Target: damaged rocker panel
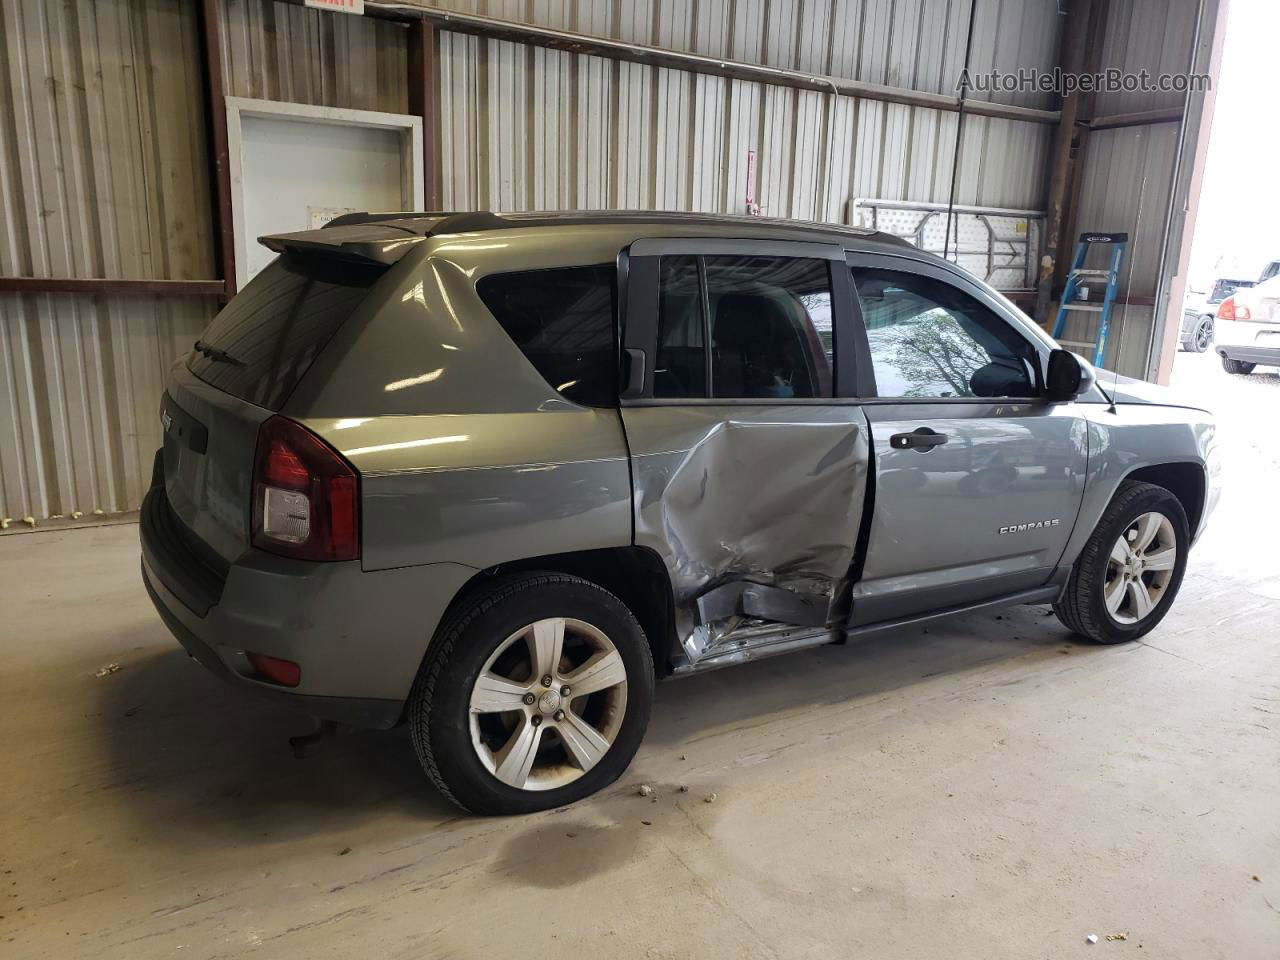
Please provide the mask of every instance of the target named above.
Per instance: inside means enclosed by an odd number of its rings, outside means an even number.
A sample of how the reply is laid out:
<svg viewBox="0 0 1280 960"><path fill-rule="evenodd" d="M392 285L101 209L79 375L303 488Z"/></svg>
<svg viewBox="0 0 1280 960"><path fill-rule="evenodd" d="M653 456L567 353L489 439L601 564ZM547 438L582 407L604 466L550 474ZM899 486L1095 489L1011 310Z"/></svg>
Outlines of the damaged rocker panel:
<svg viewBox="0 0 1280 960"><path fill-rule="evenodd" d="M706 624L736 616L741 616L791 625L819 627L827 625L830 602L827 596L816 594L807 594L751 582L739 581L721 585L701 595L696 602L700 622Z"/></svg>

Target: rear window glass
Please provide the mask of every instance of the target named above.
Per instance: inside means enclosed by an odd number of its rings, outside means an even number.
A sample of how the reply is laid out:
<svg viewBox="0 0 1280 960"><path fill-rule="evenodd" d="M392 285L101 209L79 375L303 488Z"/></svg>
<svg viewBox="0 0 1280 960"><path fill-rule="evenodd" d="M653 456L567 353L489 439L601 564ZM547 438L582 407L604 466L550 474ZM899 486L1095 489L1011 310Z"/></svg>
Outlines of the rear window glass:
<svg viewBox="0 0 1280 960"><path fill-rule="evenodd" d="M387 271L383 266L352 264L325 258L284 256L265 268L214 319L198 341L188 366L195 375L213 386L246 401L275 411L281 407L323 348L369 293L370 286Z"/></svg>
<svg viewBox="0 0 1280 960"><path fill-rule="evenodd" d="M480 297L524 355L553 388L572 402L592 406L615 406L617 402L615 327L614 323L615 271L611 264L505 273L483 277L476 286Z"/></svg>

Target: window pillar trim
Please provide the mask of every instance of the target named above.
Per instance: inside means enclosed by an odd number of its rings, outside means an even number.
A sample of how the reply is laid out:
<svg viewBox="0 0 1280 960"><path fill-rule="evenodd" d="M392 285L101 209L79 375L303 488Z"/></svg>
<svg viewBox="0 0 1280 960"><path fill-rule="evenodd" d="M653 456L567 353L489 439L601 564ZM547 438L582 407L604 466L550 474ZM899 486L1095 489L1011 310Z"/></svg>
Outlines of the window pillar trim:
<svg viewBox="0 0 1280 960"><path fill-rule="evenodd" d="M710 306L706 270L705 256L699 254L696 258L698 276L700 308L703 342L704 380L704 398L715 398L713 386L713 353L711 333Z"/></svg>

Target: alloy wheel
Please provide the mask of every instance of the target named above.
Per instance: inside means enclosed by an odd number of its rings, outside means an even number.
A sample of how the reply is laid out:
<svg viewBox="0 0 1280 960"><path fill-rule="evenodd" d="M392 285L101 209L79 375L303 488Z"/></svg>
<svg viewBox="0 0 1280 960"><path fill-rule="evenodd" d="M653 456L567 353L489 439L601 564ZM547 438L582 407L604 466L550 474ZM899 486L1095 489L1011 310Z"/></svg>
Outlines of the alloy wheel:
<svg viewBox="0 0 1280 960"><path fill-rule="evenodd" d="M549 790L569 784L597 765L614 743L626 713L627 673L620 653L606 634L585 621L568 618L547 618L531 623L507 637L487 660L474 682L469 701L471 741L479 760L499 781L522 790Z"/></svg>
<svg viewBox="0 0 1280 960"><path fill-rule="evenodd" d="M1174 528L1168 517L1158 512L1147 512L1134 519L1122 532L1110 551L1103 593L1106 610L1118 623L1137 624L1159 605L1173 577L1177 560L1177 543Z"/></svg>
<svg viewBox="0 0 1280 960"><path fill-rule="evenodd" d="M1213 324L1212 320L1203 320L1197 330L1195 336L1195 348L1196 352L1206 352L1213 342Z"/></svg>

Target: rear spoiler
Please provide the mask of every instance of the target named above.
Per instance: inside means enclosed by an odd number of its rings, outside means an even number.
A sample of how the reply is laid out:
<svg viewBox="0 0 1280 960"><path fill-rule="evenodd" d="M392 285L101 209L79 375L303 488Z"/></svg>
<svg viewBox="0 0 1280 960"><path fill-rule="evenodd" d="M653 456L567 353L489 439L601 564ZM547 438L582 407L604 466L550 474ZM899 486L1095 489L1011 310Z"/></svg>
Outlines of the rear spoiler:
<svg viewBox="0 0 1280 960"><path fill-rule="evenodd" d="M488 212L454 213L447 212L411 213L365 213L342 214L319 229L258 237L258 242L277 253L305 253L389 266L401 259L409 249L435 235L495 229L507 225L500 217Z"/></svg>

